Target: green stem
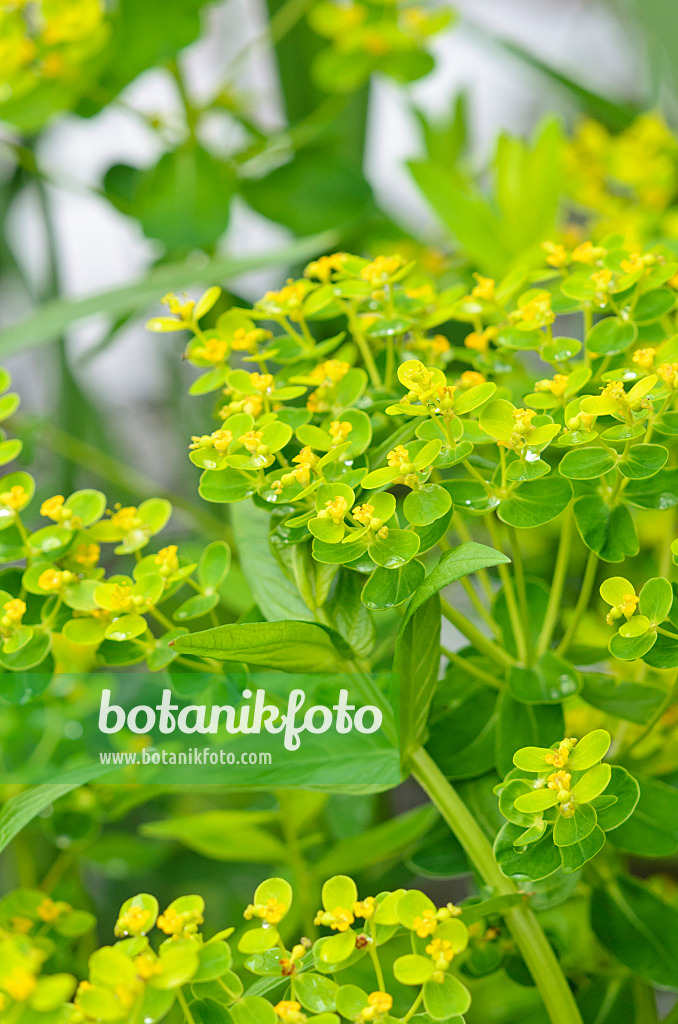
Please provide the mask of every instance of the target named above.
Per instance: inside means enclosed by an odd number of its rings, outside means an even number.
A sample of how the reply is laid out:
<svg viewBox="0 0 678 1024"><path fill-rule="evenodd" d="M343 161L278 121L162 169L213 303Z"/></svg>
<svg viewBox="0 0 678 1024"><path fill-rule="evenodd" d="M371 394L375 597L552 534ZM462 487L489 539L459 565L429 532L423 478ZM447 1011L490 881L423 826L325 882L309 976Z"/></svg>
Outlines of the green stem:
<svg viewBox="0 0 678 1024"><path fill-rule="evenodd" d="M461 632L479 652L486 655L499 664L505 667L514 665L515 661L508 653L490 640L462 613L450 605L448 601L441 597L441 606L443 614L451 624Z"/></svg>
<svg viewBox="0 0 678 1024"><path fill-rule="evenodd" d="M423 986L420 991L405 1015L402 1019L403 1023L409 1021L414 1014L421 1003L423 998Z"/></svg>
<svg viewBox="0 0 678 1024"><path fill-rule="evenodd" d="M484 684L499 690L503 688L500 680L476 666L468 659L462 657L456 653L441 645L441 650L450 663L467 672Z"/></svg>
<svg viewBox="0 0 678 1024"><path fill-rule="evenodd" d="M185 1018L187 1024L195 1024L194 1019L182 990L182 988L177 988L177 999Z"/></svg>
<svg viewBox="0 0 678 1024"><path fill-rule="evenodd" d="M518 599L527 656L531 654L531 642L529 626L530 614L528 605L521 548L515 528L509 526L508 531L509 535L516 588Z"/></svg>
<svg viewBox="0 0 678 1024"><path fill-rule="evenodd" d="M432 801L463 847L470 861L488 886L498 894L514 894L518 892L516 884L502 874L495 860L491 845L472 814L438 767L422 747L411 756L412 773ZM514 940L534 980L552 1024L582 1024L582 1019L573 995L552 948L537 918L527 905L518 905L505 912L505 919Z"/></svg>
<svg viewBox="0 0 678 1024"><path fill-rule="evenodd" d="M567 508L563 519L558 550L555 563L549 598L543 624L536 645L536 657L541 656L548 650L559 614L564 584L570 557L573 525L573 516L571 508Z"/></svg>
<svg viewBox="0 0 678 1024"><path fill-rule="evenodd" d="M461 582L462 586L476 611L495 634L499 635L499 627L483 603L469 579L466 577L462 577Z"/></svg>
<svg viewBox="0 0 678 1024"><path fill-rule="evenodd" d="M512 577L505 563L501 563L498 567L499 576L502 583L509 618L516 642L518 660L524 664L527 660L527 644L525 636L528 619L526 617L521 621ZM492 515L488 518L488 527L494 548L501 551L503 547L498 528Z"/></svg>
<svg viewBox="0 0 678 1024"><path fill-rule="evenodd" d="M562 640L556 649L556 653L564 655L568 649L571 641L575 634L581 618L589 603L597 572L599 559L595 552L590 550L578 599L576 603L570 624Z"/></svg>
<svg viewBox="0 0 678 1024"><path fill-rule="evenodd" d="M472 542L473 538L467 525L462 516L455 510L452 522L462 542ZM491 607L494 600L494 593L489 576L486 569L481 569L476 572L477 579L479 579L486 596L488 603Z"/></svg>

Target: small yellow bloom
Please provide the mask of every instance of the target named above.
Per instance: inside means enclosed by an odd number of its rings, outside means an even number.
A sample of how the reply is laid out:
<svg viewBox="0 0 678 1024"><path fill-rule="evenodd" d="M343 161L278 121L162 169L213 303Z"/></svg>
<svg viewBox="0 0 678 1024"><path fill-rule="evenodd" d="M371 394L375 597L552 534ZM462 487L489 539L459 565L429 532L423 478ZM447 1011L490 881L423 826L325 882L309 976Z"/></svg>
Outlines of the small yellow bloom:
<svg viewBox="0 0 678 1024"><path fill-rule="evenodd" d="M289 908L285 903L274 898L270 898L265 904L249 904L243 915L246 920L250 920L254 917L261 919L270 924L277 924L283 919Z"/></svg>
<svg viewBox="0 0 678 1024"><path fill-rule="evenodd" d="M377 1013L382 1014L388 1013L391 1009L393 1005L393 999L390 994L380 991L376 991L368 994L368 1004L373 1007L374 1007Z"/></svg>
<svg viewBox="0 0 678 1024"><path fill-rule="evenodd" d="M346 441L347 438L353 429L353 425L349 422L335 420L330 423L329 432L334 445L338 445Z"/></svg>
<svg viewBox="0 0 678 1024"><path fill-rule="evenodd" d="M169 545L159 550L154 557L154 562L158 567L161 574L166 575L170 575L178 570L179 564L177 553L178 551L177 545Z"/></svg>
<svg viewBox="0 0 678 1024"><path fill-rule="evenodd" d="M20 625L23 617L26 611L26 606L25 602L19 599L11 599L3 604L3 611L4 613L0 619L0 625L4 629L10 630Z"/></svg>
<svg viewBox="0 0 678 1024"><path fill-rule="evenodd" d="M216 365L224 361L228 354L228 345L226 341L218 338L208 338L199 346L193 349L193 355L197 358L204 360L206 362Z"/></svg>
<svg viewBox="0 0 678 1024"><path fill-rule="evenodd" d="M548 265L555 268L561 268L567 265L568 259L567 253L564 246L559 243L555 243L551 241L542 242L542 248L546 254L545 260Z"/></svg>
<svg viewBox="0 0 678 1024"><path fill-rule="evenodd" d="M486 301L492 301L495 296L495 283L494 279L485 277L477 273L473 275L477 282L476 286L472 289L471 295L475 298Z"/></svg>
<svg viewBox="0 0 678 1024"><path fill-rule="evenodd" d="M648 371L652 369L656 352L655 348L649 347L636 350L632 356L632 360L641 370Z"/></svg>
<svg viewBox="0 0 678 1024"><path fill-rule="evenodd" d="M14 485L7 491L0 494L0 502L7 507L16 511L20 510L29 502L29 496L25 489L19 485Z"/></svg>
<svg viewBox="0 0 678 1024"><path fill-rule="evenodd" d="M314 920L314 924L319 925L323 925L339 932L346 932L354 922L354 915L350 909L341 907L337 907L330 911L319 911Z"/></svg>
<svg viewBox="0 0 678 1024"><path fill-rule="evenodd" d="M612 271L608 268L603 268L591 274L591 279L595 285L598 291L605 291L612 280Z"/></svg>
<svg viewBox="0 0 678 1024"><path fill-rule="evenodd" d="M566 738L561 741L557 750L548 752L545 756L546 763L552 765L559 770L567 764L571 751L578 741L574 738Z"/></svg>
<svg viewBox="0 0 678 1024"><path fill-rule="evenodd" d="M274 378L272 374L267 373L261 374L257 372L254 372L249 374L251 385L262 394L268 393L274 387Z"/></svg>
<svg viewBox="0 0 678 1024"><path fill-rule="evenodd" d="M447 965L451 962L454 956L454 952L450 941L434 938L426 947L426 952L434 961L438 969L445 969Z"/></svg>
<svg viewBox="0 0 678 1024"><path fill-rule="evenodd" d="M162 966L159 959L149 949L135 957L134 962L139 977L144 981L148 981L149 979L162 973Z"/></svg>
<svg viewBox="0 0 678 1024"><path fill-rule="evenodd" d="M488 351L490 342L496 335L496 329L488 328L481 332L474 331L468 334L464 340L465 347L483 354Z"/></svg>
<svg viewBox="0 0 678 1024"><path fill-rule="evenodd" d="M410 464L410 459L409 452L402 444L398 445L387 454L387 464L389 467L402 469Z"/></svg>
<svg viewBox="0 0 678 1024"><path fill-rule="evenodd" d="M100 548L99 544L92 542L86 542L77 545L73 554L73 560L80 566L85 569L90 568L97 564L100 556Z"/></svg>
<svg viewBox="0 0 678 1024"><path fill-rule="evenodd" d="M114 931L116 936L137 936L142 935L151 916L150 911L140 906L131 906L126 912L119 917L116 923Z"/></svg>
<svg viewBox="0 0 678 1024"><path fill-rule="evenodd" d="M678 386L678 363L661 363L656 369L657 374L668 387L675 388Z"/></svg>
<svg viewBox="0 0 678 1024"><path fill-rule="evenodd" d="M632 274L644 269L646 264L646 263L642 255L638 253L634 253L627 258L621 261L620 266L623 271L628 274Z"/></svg>
<svg viewBox="0 0 678 1024"><path fill-rule="evenodd" d="M376 912L377 907L377 903L375 898L371 896L362 901L356 901L353 908L354 914L357 917L368 919Z"/></svg>
<svg viewBox="0 0 678 1024"><path fill-rule="evenodd" d="M185 293L181 299L176 294L172 293L168 293L160 300L162 304L166 305L171 313L183 321L191 321L195 304L194 300L189 299Z"/></svg>
<svg viewBox="0 0 678 1024"><path fill-rule="evenodd" d="M348 502L344 497L340 496L327 501L324 509L320 510L317 514L319 518L329 518L336 525L342 522L348 509Z"/></svg>
<svg viewBox="0 0 678 1024"><path fill-rule="evenodd" d="M374 288L386 284L389 280L404 264L404 261L400 255L386 256L380 255L371 263L362 268L361 273L361 278L370 283Z"/></svg>
<svg viewBox="0 0 678 1024"><path fill-rule="evenodd" d="M186 911L180 914L174 907L168 907L163 914L158 917L157 924L158 928L168 935L177 935L183 933L191 934L197 931L197 927L202 924L204 919L202 914L198 911Z"/></svg>
<svg viewBox="0 0 678 1024"><path fill-rule="evenodd" d="M50 568L43 571L38 578L38 585L43 591L54 592L60 590L64 583L65 575L72 576L72 574L67 574L53 568Z"/></svg>
<svg viewBox="0 0 678 1024"><path fill-rule="evenodd" d="M2 982L2 986L15 1002L25 1002L33 993L37 985L37 981L35 977L28 969L18 966L14 966L4 978Z"/></svg>
<svg viewBox="0 0 678 1024"><path fill-rule="evenodd" d="M134 506L118 507L111 517L111 521L114 526L118 528L124 533L128 533L141 525L141 520L138 515L137 507Z"/></svg>
<svg viewBox="0 0 678 1024"><path fill-rule="evenodd" d="M413 922L414 931L419 938L425 938L431 935L437 930L438 922L436 911L431 909L427 909L422 912L421 916L416 916Z"/></svg>
<svg viewBox="0 0 678 1024"><path fill-rule="evenodd" d="M70 905L61 901L57 902L46 896L37 907L37 914L40 919L46 923L53 923L59 919L63 914L71 910Z"/></svg>
<svg viewBox="0 0 678 1024"><path fill-rule="evenodd" d="M584 241L573 250L572 255L572 261L590 265L595 263L606 254L606 250L602 247L593 245L592 241Z"/></svg>
<svg viewBox="0 0 678 1024"><path fill-rule="evenodd" d="M469 388L477 386L487 381L484 375L475 371L465 371L461 374L460 383L463 388Z"/></svg>
<svg viewBox="0 0 678 1024"><path fill-rule="evenodd" d="M62 512L65 499L63 495L56 495L44 501L41 506L40 511L40 515L54 520L58 522L62 517Z"/></svg>
<svg viewBox="0 0 678 1024"><path fill-rule="evenodd" d="M283 1000L274 1005L274 1010L278 1018L286 1024L303 1024L307 1018L305 1014L301 1012L301 1003L291 1000Z"/></svg>
<svg viewBox="0 0 678 1024"><path fill-rule="evenodd" d="M273 333L262 328L256 328L248 330L244 328L238 328L233 332L232 345L233 351L243 351L254 352L259 344L271 338Z"/></svg>
<svg viewBox="0 0 678 1024"><path fill-rule="evenodd" d="M571 781L571 774L561 769L556 772L551 774L548 778L547 783L548 788L555 790L559 792L565 791L569 792Z"/></svg>
<svg viewBox="0 0 678 1024"><path fill-rule="evenodd" d="M343 265L348 257L348 254L341 252L333 254L321 256L316 260L309 263L304 270L304 277L315 278L324 283L330 282L332 272L341 271Z"/></svg>
<svg viewBox="0 0 678 1024"><path fill-rule="evenodd" d="M536 382L534 386L535 392L549 392L557 397L561 397L564 393L567 387L568 379L568 375L557 374L551 379L544 379Z"/></svg>
<svg viewBox="0 0 678 1024"><path fill-rule="evenodd" d="M243 445L251 455L257 454L262 446L261 444L263 436L262 431L256 430L251 430L238 438L239 443Z"/></svg>

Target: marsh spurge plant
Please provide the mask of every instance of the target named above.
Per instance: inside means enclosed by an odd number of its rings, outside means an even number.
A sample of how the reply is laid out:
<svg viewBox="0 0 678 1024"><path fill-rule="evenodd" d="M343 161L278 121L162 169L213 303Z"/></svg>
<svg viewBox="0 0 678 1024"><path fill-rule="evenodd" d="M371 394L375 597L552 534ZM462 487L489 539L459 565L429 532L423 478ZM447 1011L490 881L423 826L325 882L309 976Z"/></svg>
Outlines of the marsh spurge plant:
<svg viewBox="0 0 678 1024"><path fill-rule="evenodd" d="M411 1019L418 1009L429 1020L459 1020L470 1004L469 992L455 971L464 960L470 936L461 909L450 904L439 909L420 890L397 890L359 899L354 879L338 874L325 882L316 921L327 933L314 941L302 935L288 950L277 929L292 905L292 888L283 878L270 878L260 884L243 916L259 926L239 931L237 946L243 967L235 969L228 939L236 930L231 926L207 938L202 933L205 905L200 895L186 895L174 900L161 914L155 897L144 892L125 901L114 929L117 941L90 954L88 978L78 983L73 975L44 972L58 942L67 941L90 931L95 918L33 890L17 890L0 901L2 963L0 967L0 1018L13 1021L67 1021L78 1024L89 1021L152 1022L162 1019L177 1002L188 1024L216 1019L242 1024L339 1024L340 1018L355 1024L384 1023ZM470 903L469 912L473 921L483 923L483 908ZM148 936L160 932L159 943Z"/></svg>
<svg viewBox="0 0 678 1024"><path fill-rule="evenodd" d="M0 480L5 549L2 664L10 669L140 664L168 672L224 662L289 671L351 672L361 694L384 705L385 730L400 737L404 772L412 772L454 832L485 896L498 902L524 976L527 966L553 1024L578 1024L582 1007L608 998L598 950L611 954L611 978L624 989L631 970L641 986L678 987L670 943L678 933L678 912L651 888L624 875L624 855L665 856L675 853L673 769L670 714L678 650L670 566L678 488L674 468L678 338L674 331L678 262L662 247L640 253L613 237L572 247L549 242L539 271L516 268L504 279L435 280L394 254L369 260L339 252L312 262L303 275L246 309L222 309L218 288L196 300L169 295L151 330L190 332L185 357L201 371L190 392L213 397L213 420L187 442L204 500L230 505L229 535L252 592L252 611L235 623L219 596L229 565L225 544L209 545L196 564L153 540L170 511L163 501L118 509L97 492L48 496L32 511L33 482L23 471ZM550 908L568 900L573 942L588 936L580 962L558 957L544 931ZM373 673L396 668L398 695L380 692ZM462 649L440 632L443 617L469 642ZM607 608L592 606L599 581ZM122 561L111 574L108 544ZM615 768L604 762L613 735ZM487 972L497 971L503 957L489 957ZM642 791L643 815L630 817ZM614 574L624 561L629 581Z"/></svg>

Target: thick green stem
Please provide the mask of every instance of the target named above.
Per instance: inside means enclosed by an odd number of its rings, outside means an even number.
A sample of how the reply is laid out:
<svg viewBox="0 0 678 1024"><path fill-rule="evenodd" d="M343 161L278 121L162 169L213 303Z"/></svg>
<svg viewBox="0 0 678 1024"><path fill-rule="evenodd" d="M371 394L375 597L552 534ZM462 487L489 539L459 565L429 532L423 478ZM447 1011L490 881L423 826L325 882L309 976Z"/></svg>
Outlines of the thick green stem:
<svg viewBox="0 0 678 1024"><path fill-rule="evenodd" d="M485 654L494 661L503 666L510 666L515 664L514 659L505 651L490 640L464 615L451 605L448 601L441 597L441 607L444 617L466 637L479 652Z"/></svg>
<svg viewBox="0 0 678 1024"><path fill-rule="evenodd" d="M555 564L550 593L543 625L537 641L536 650L537 658L548 650L559 614L564 584L570 557L573 522L573 514L569 507L564 516L562 524L558 551Z"/></svg>
<svg viewBox="0 0 678 1024"><path fill-rule="evenodd" d="M488 886L498 894L513 894L518 892L516 885L501 873L494 857L491 845L472 814L438 767L422 747L411 756L412 773L439 811L464 849L470 861ZM504 916L513 938L534 980L552 1024L582 1024L582 1019L573 995L552 948L537 918L527 905L519 905L507 911Z"/></svg>
<svg viewBox="0 0 678 1024"><path fill-rule="evenodd" d="M505 562L498 565L498 572L502 585L508 613L515 639L519 662L524 664L527 660L527 644L526 640L527 620L521 620L512 577ZM494 548L500 551L504 549L497 525L492 516L488 518L488 527Z"/></svg>

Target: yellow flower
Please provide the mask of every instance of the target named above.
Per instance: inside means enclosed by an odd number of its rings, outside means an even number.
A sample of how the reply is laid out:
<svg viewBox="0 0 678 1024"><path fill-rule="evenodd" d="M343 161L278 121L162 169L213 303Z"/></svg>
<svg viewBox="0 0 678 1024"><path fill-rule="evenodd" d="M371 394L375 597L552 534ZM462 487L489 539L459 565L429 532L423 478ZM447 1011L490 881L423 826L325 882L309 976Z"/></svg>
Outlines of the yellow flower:
<svg viewBox="0 0 678 1024"><path fill-rule="evenodd" d="M233 351L247 351L252 352L256 350L258 344L271 338L273 334L269 331L261 328L256 328L249 330L242 328L238 328L233 332L232 345Z"/></svg>
<svg viewBox="0 0 678 1024"><path fill-rule="evenodd" d="M608 625L613 625L615 621L623 615L628 619L634 615L639 602L639 597L634 593L629 593L624 595L621 601L616 605L612 607L606 618Z"/></svg>
<svg viewBox="0 0 678 1024"><path fill-rule="evenodd" d="M475 298L486 301L492 301L495 296L495 283L494 279L485 277L477 273L473 275L477 282L476 286L472 289L471 295Z"/></svg>
<svg viewBox="0 0 678 1024"><path fill-rule="evenodd" d="M146 981L162 972L162 966L158 958L149 950L148 950L134 958L134 963L139 977L144 981Z"/></svg>
<svg viewBox="0 0 678 1024"><path fill-rule="evenodd" d="M469 388L477 386L487 381L484 375L475 371L465 371L461 374L460 381L461 386L465 388Z"/></svg>
<svg viewBox="0 0 678 1024"><path fill-rule="evenodd" d="M437 930L438 922L436 911L431 909L427 909L422 912L421 916L416 916L413 922L414 931L419 938L425 938L431 935Z"/></svg>
<svg viewBox="0 0 678 1024"><path fill-rule="evenodd" d="M585 241L577 246L572 253L572 261L591 265L595 263L606 254L606 250L602 247L593 245L592 241Z"/></svg>
<svg viewBox="0 0 678 1024"><path fill-rule="evenodd" d="M328 500L325 505L324 509L320 510L317 514L319 518L330 518L334 524L338 524L342 522L348 509L348 502L344 497L339 496L334 499Z"/></svg>
<svg viewBox="0 0 678 1024"><path fill-rule="evenodd" d="M114 526L120 529L123 533L127 533L141 525L141 520L138 515L137 508L134 506L118 507L111 517L111 521Z"/></svg>
<svg viewBox="0 0 678 1024"><path fill-rule="evenodd" d="M450 342L443 334L437 334L428 342L432 356L441 356L450 350Z"/></svg>
<svg viewBox="0 0 678 1024"><path fill-rule="evenodd" d="M137 601L132 593L132 586L128 583L125 582L113 584L107 598L110 610L120 612L129 612L135 610L137 606Z"/></svg>
<svg viewBox="0 0 678 1024"><path fill-rule="evenodd" d="M169 575L177 571L179 567L179 563L177 555L178 550L177 545L170 545L160 549L154 557L154 562L158 567L161 574L165 575Z"/></svg>
<svg viewBox="0 0 678 1024"><path fill-rule="evenodd" d="M274 1011L278 1018L286 1024L303 1024L307 1019L306 1015L301 1012L301 1003L291 1000L283 1000L274 1005Z"/></svg>
<svg viewBox="0 0 678 1024"><path fill-rule="evenodd" d="M238 437L238 442L245 447L249 453L253 455L257 454L262 446L261 443L263 436L262 431L256 430L252 430Z"/></svg>
<svg viewBox="0 0 678 1024"><path fill-rule="evenodd" d="M373 916L377 908L376 898L372 897L367 897L364 901L355 901L353 909L355 916L367 919ZM353 514L355 517L355 510Z"/></svg>
<svg viewBox="0 0 678 1024"><path fill-rule="evenodd" d="M171 313L183 321L191 321L195 305L195 301L188 298L185 293L181 299L174 293L168 293L160 300L162 304L166 305Z"/></svg>
<svg viewBox="0 0 678 1024"><path fill-rule="evenodd" d="M54 568L50 568L43 571L38 578L38 585L41 590L52 592L60 590L63 585L71 581L75 578L72 573L65 571L60 571Z"/></svg>
<svg viewBox="0 0 678 1024"><path fill-rule="evenodd" d="M552 323L555 319L555 314L551 307L551 297L548 292L543 291L529 300L517 310L510 314L510 319L515 320L521 320L526 323L534 322L539 327L543 327Z"/></svg>
<svg viewBox="0 0 678 1024"><path fill-rule="evenodd" d="M86 569L96 565L100 556L100 547L97 543L91 542L78 544L74 550L73 559L76 563Z"/></svg>
<svg viewBox="0 0 678 1024"><path fill-rule="evenodd" d="M309 263L304 270L304 276L317 279L324 283L330 282L332 272L341 271L348 254L340 252L334 254L321 256L316 260Z"/></svg>
<svg viewBox="0 0 678 1024"><path fill-rule="evenodd" d="M26 490L21 485L14 485L7 491L0 494L0 502L7 507L16 511L20 510L29 502L29 496Z"/></svg>
<svg viewBox="0 0 678 1024"><path fill-rule="evenodd" d="M375 1009L378 1014L385 1014L389 1012L393 1005L393 999L390 994L380 991L374 991L368 995L368 1004Z"/></svg>
<svg viewBox="0 0 678 1024"><path fill-rule="evenodd" d="M251 384L255 389L263 394L267 394L274 385L274 376L268 373L262 374L254 372L249 375Z"/></svg>
<svg viewBox="0 0 678 1024"><path fill-rule="evenodd" d="M632 361L643 370L648 371L652 369L656 350L651 347L647 347L636 350L632 356Z"/></svg>
<svg viewBox="0 0 678 1024"><path fill-rule="evenodd" d="M595 272L591 275L591 279L595 285L598 291L605 291L609 285L612 279L612 271L608 268L604 268Z"/></svg>
<svg viewBox="0 0 678 1024"><path fill-rule="evenodd" d="M678 381L678 363L661 363L656 369L657 374L668 387L676 388Z"/></svg>
<svg viewBox="0 0 678 1024"><path fill-rule="evenodd" d="M330 911L319 911L314 920L314 924L327 926L334 930L341 932L346 932L354 922L355 918L351 910L347 908L337 907Z"/></svg>
<svg viewBox="0 0 678 1024"><path fill-rule="evenodd" d="M25 602L19 599L11 599L3 604L3 611L4 613L0 619L0 625L4 631L10 631L21 624L23 616L26 611L26 606Z"/></svg>
<svg viewBox="0 0 678 1024"><path fill-rule="evenodd" d="M194 348L192 353L195 357L216 365L224 361L228 353L228 345L226 341L218 338L208 338L201 345Z"/></svg>
<svg viewBox="0 0 678 1024"><path fill-rule="evenodd" d="M4 978L1 983L5 991L17 1002L24 1002L32 995L35 990L37 983L35 976L25 967L15 966L10 971Z"/></svg>
<svg viewBox="0 0 678 1024"><path fill-rule="evenodd" d="M61 901L57 902L46 896L39 905L36 911L41 920L47 923L53 923L59 919L63 914L71 910L70 905Z"/></svg>
<svg viewBox="0 0 678 1024"><path fill-rule="evenodd" d="M402 257L398 255L386 256L380 255L372 262L361 269L361 278L370 283L374 288L386 284L393 275L403 266L404 262Z"/></svg>
<svg viewBox="0 0 678 1024"><path fill-rule="evenodd" d="M64 502L64 495L56 495L44 501L41 506L40 511L40 515L54 520L58 522L62 517L62 513Z"/></svg>
<svg viewBox="0 0 678 1024"><path fill-rule="evenodd" d="M401 444L397 446L387 454L387 464L389 467L402 469L410 464L410 460L409 451Z"/></svg>
<svg viewBox="0 0 678 1024"><path fill-rule="evenodd" d="M497 328L488 328L481 332L474 331L468 334L464 340L465 347L483 354L488 351L490 342L497 335Z"/></svg>
<svg viewBox="0 0 678 1024"><path fill-rule="evenodd" d="M151 916L150 911L140 906L131 906L126 912L119 917L116 923L114 931L116 936L138 936L142 934Z"/></svg>
<svg viewBox="0 0 678 1024"><path fill-rule="evenodd" d="M310 375L315 380L322 381L331 384L336 384L342 379L350 369L350 364L340 360L333 360L323 362L314 368Z"/></svg>
<svg viewBox="0 0 678 1024"><path fill-rule="evenodd" d="M329 432L334 445L338 445L346 441L347 438L353 429L353 425L346 421L341 421L335 420L330 423Z"/></svg>
<svg viewBox="0 0 678 1024"><path fill-rule="evenodd" d="M425 951L434 961L438 969L446 969L447 965L451 962L454 956L454 952L450 941L435 938L426 947Z"/></svg>
<svg viewBox="0 0 678 1024"><path fill-rule="evenodd" d="M160 915L157 921L158 928L168 935L177 935L183 932L188 933L194 933L199 925L203 923L204 918L200 912L196 910L187 911L180 913L174 908L170 906L165 910L164 914Z"/></svg>
<svg viewBox="0 0 678 1024"><path fill-rule="evenodd" d="M557 374L551 379L544 379L536 382L534 386L535 392L549 392L557 397L561 397L564 393L567 387L568 379L568 375Z"/></svg>
<svg viewBox="0 0 678 1024"><path fill-rule="evenodd" d="M551 774L548 778L547 783L548 788L558 791L560 793L564 791L569 792L571 781L571 774L561 769L556 772Z"/></svg>
<svg viewBox="0 0 678 1024"><path fill-rule="evenodd" d="M277 924L283 919L289 908L285 903L274 898L270 898L265 904L249 904L243 914L245 919L250 920L254 917L261 919L270 924Z"/></svg>
<svg viewBox="0 0 678 1024"><path fill-rule="evenodd" d="M551 764L558 769L563 767L567 764L571 751L578 741L574 738L566 738L561 741L557 750L548 752L544 757L547 764Z"/></svg>
<svg viewBox="0 0 678 1024"><path fill-rule="evenodd" d="M645 262L641 254L635 253L620 262L620 266L623 271L628 274L632 274L645 268Z"/></svg>
<svg viewBox="0 0 678 1024"><path fill-rule="evenodd" d="M567 253L564 246L559 243L555 243L551 241L546 241L542 243L542 248L546 254L545 260L547 264L555 268L561 268L567 265L568 259Z"/></svg>

